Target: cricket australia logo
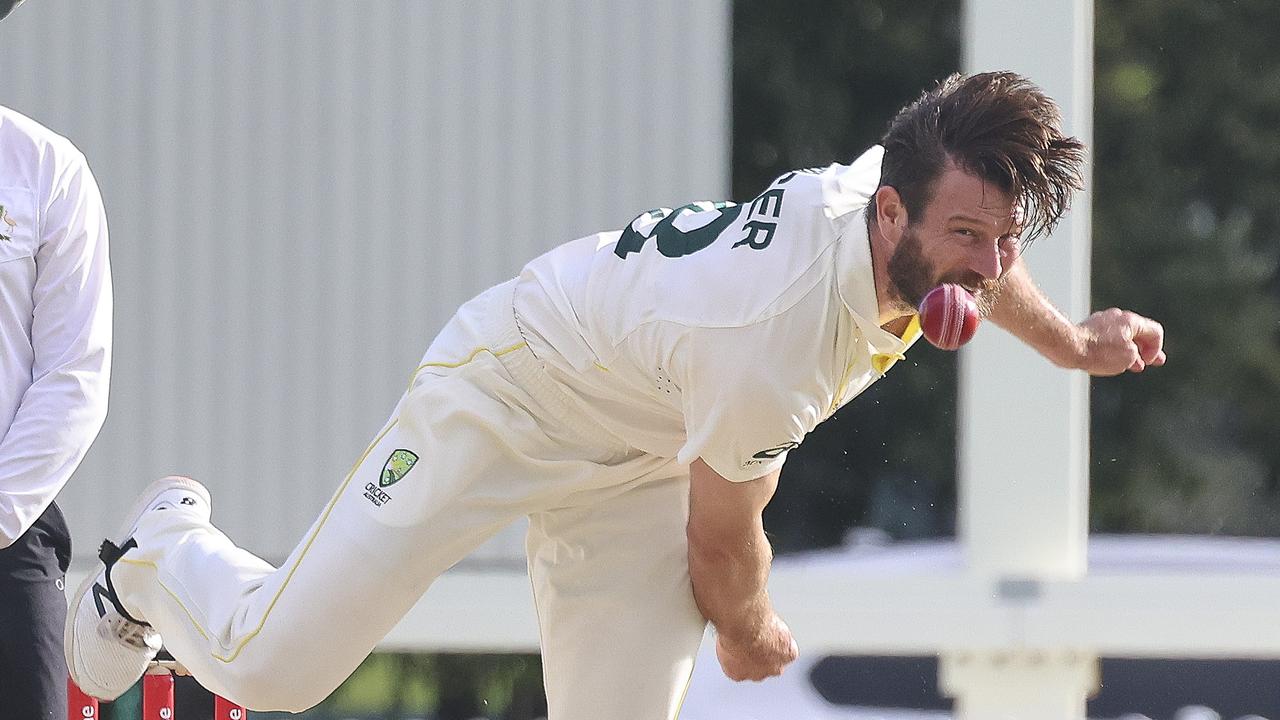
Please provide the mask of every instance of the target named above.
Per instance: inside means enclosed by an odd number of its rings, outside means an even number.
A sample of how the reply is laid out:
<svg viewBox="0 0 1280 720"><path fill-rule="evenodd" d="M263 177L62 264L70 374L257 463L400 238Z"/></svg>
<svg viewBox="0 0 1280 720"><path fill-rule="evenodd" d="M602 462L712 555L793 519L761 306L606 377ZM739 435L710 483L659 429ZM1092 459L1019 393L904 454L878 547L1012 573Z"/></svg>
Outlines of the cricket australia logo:
<svg viewBox="0 0 1280 720"><path fill-rule="evenodd" d="M414 466L419 458L415 453L404 449L398 449L393 452L384 465L380 476L379 485L383 487L389 487L403 478Z"/></svg>
<svg viewBox="0 0 1280 720"><path fill-rule="evenodd" d="M404 449L398 449L393 451L384 464L380 473L378 483L369 482L365 487L364 496L371 501L378 508L393 498L382 489L393 485L405 477L415 465L419 458L415 453Z"/></svg>
<svg viewBox="0 0 1280 720"><path fill-rule="evenodd" d="M7 228L0 230L0 241L10 242L12 238L10 234L18 224L8 215L4 205L0 204L0 220Z"/></svg>

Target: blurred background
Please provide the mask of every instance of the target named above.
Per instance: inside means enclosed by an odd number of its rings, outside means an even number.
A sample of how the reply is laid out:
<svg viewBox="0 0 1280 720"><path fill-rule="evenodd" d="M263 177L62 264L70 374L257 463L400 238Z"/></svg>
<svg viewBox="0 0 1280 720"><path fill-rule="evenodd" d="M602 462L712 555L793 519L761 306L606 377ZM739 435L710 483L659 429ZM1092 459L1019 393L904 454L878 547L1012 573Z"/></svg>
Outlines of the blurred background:
<svg viewBox="0 0 1280 720"><path fill-rule="evenodd" d="M895 110L962 64L961 1L699 0L508 2L216 2L28 0L0 29L0 101L69 137L87 154L108 206L116 293L115 368L109 419L91 454L60 498L74 531L81 569L137 490L158 475L179 471L203 479L215 493L215 521L243 545L275 562L286 555L395 402L428 341L462 300L516 273L527 259L573 237L623 225L643 209L701 199L748 199L784 170L850 160L879 137ZM1092 307L1128 307L1165 323L1169 365L1156 373L1091 382L1090 528L1098 532L1280 537L1280 201L1280 3L1263 0L1097 0L1095 8ZM956 357L919 343L893 373L816 430L790 458L765 525L781 555L954 536L956 512ZM528 719L542 714L539 660L531 652L484 652L486 640L422 622L402 630L310 718ZM523 592L522 527L512 527L462 565L440 602L484 603L476 594ZM1280 669L1260 665L1226 671L1275 703L1280 706ZM906 683L936 688L926 664L900 668ZM530 610L507 635L537 643Z"/></svg>

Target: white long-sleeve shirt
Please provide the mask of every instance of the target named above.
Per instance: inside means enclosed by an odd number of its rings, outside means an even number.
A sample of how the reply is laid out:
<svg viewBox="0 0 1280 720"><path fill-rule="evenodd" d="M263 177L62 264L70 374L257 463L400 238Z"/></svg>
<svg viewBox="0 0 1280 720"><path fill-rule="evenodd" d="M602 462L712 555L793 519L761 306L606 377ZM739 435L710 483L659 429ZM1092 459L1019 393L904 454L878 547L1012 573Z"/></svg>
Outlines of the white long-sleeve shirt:
<svg viewBox="0 0 1280 720"><path fill-rule="evenodd" d="M0 106L0 548L10 546L47 509L85 455L104 422L107 408L110 361L112 300L106 218L99 190L83 156L68 140L12 110Z"/></svg>

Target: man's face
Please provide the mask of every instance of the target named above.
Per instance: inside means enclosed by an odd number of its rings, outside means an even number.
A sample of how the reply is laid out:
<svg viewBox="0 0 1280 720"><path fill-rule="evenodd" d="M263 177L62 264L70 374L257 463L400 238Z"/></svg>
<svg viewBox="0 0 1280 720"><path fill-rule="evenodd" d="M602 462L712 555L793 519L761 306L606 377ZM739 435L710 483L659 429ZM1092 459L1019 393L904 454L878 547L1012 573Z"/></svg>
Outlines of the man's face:
<svg viewBox="0 0 1280 720"><path fill-rule="evenodd" d="M952 166L942 172L935 185L933 196L920 218L910 218L888 263L889 277L898 300L911 307L917 307L927 292L941 283L956 283L973 292L984 315L988 314L999 290L1001 278L1018 256L1021 209L1009 194L965 171Z"/></svg>

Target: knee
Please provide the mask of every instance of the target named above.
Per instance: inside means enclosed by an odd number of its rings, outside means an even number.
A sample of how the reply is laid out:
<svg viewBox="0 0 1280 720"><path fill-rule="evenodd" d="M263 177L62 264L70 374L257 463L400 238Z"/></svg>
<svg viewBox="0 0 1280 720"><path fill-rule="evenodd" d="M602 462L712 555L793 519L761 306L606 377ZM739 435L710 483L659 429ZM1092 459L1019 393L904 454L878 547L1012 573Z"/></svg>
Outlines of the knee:
<svg viewBox="0 0 1280 720"><path fill-rule="evenodd" d="M228 689L226 694L229 699L254 711L281 711L295 713L305 711L317 705L336 689L338 682L326 682L324 673L308 671L306 663L294 662L292 666L267 662L237 662L228 664L229 674L225 679Z"/></svg>

